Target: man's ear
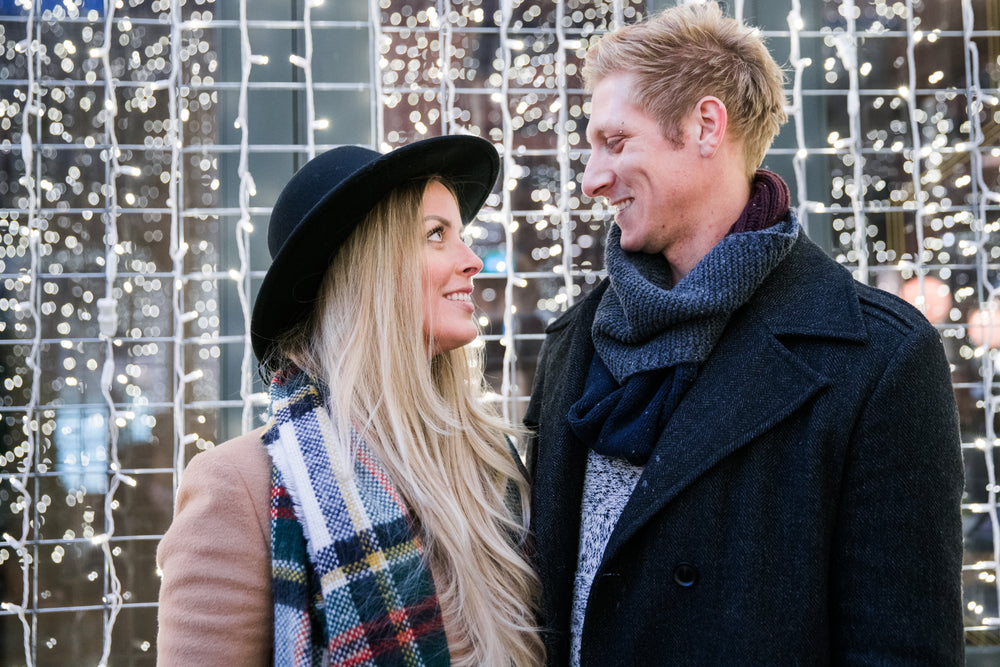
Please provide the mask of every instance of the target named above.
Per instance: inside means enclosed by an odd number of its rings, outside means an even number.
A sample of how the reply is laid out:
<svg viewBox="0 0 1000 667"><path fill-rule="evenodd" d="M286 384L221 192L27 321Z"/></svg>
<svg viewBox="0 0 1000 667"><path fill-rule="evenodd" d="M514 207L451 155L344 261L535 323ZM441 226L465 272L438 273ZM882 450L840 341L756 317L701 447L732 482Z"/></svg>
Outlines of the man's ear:
<svg viewBox="0 0 1000 667"><path fill-rule="evenodd" d="M696 103L693 114L698 127L698 144L700 155L704 157L713 157L725 138L727 124L727 111L723 102L715 96L705 96Z"/></svg>

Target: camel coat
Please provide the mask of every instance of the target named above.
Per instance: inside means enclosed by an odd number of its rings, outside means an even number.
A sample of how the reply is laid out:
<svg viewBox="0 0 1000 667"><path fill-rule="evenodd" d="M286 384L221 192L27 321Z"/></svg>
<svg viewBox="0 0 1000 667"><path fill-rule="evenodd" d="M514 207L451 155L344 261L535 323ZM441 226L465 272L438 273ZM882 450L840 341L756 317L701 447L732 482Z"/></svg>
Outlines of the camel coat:
<svg viewBox="0 0 1000 667"><path fill-rule="evenodd" d="M157 563L162 573L159 601L157 665L217 665L270 665L272 653L272 618L270 544L270 481L271 461L262 442L262 428L195 456L185 470L176 499L174 519L157 549Z"/></svg>

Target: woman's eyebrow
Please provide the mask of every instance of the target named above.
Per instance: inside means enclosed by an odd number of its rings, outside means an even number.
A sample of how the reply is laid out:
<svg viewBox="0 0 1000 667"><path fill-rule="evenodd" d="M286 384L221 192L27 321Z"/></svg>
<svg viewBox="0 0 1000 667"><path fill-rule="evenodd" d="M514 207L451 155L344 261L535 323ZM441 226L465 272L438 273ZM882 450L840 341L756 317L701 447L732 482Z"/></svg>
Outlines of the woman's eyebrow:
<svg viewBox="0 0 1000 667"><path fill-rule="evenodd" d="M454 222L444 217L436 215L428 215L423 219L426 221L432 220L436 220L449 226L454 226Z"/></svg>

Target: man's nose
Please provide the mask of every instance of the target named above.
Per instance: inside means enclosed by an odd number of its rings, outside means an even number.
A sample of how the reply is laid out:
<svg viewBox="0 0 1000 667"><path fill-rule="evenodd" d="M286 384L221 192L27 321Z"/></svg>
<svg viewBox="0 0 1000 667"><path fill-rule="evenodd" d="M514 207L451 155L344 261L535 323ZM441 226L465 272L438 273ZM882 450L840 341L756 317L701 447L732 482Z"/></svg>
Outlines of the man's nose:
<svg viewBox="0 0 1000 667"><path fill-rule="evenodd" d="M613 175L599 155L592 151L585 168L582 184L583 193L590 197L595 197L603 194L603 192L613 180Z"/></svg>

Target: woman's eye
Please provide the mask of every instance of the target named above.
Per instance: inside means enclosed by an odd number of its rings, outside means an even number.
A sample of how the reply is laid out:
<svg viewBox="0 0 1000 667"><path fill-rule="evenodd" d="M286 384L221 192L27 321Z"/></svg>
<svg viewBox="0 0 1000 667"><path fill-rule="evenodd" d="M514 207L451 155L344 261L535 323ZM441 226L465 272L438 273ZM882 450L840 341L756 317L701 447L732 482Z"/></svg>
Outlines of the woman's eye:
<svg viewBox="0 0 1000 667"><path fill-rule="evenodd" d="M429 232L427 236L427 240L437 242L443 241L443 235L444 231L442 227L438 227L433 230Z"/></svg>

